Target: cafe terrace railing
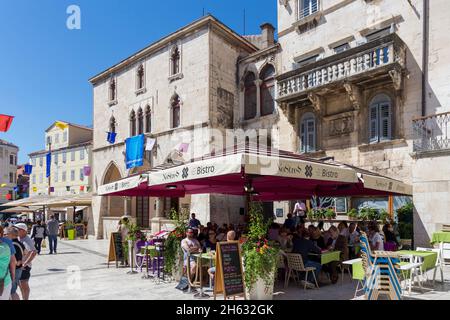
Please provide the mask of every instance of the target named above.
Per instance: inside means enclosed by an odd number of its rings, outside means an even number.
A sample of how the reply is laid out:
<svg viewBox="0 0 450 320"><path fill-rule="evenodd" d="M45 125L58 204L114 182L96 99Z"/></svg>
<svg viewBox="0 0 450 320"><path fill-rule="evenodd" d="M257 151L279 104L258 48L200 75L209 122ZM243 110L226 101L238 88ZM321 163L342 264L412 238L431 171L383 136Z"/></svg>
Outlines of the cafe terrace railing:
<svg viewBox="0 0 450 320"><path fill-rule="evenodd" d="M450 150L450 111L445 113L442 113L419 118L413 120L414 143L413 144L414 151L419 153L435 151Z"/></svg>
<svg viewBox="0 0 450 320"><path fill-rule="evenodd" d="M362 47L366 48L368 46L371 48L359 51L351 55L345 52L339 55L345 55L346 57L294 75L278 81L278 99L282 99L294 95L300 94L305 91L311 89L326 85L340 80L344 80L348 78L398 62L404 63L400 61L401 57L395 50L395 41L392 40L388 42L380 44L376 42L371 47L369 42Z"/></svg>

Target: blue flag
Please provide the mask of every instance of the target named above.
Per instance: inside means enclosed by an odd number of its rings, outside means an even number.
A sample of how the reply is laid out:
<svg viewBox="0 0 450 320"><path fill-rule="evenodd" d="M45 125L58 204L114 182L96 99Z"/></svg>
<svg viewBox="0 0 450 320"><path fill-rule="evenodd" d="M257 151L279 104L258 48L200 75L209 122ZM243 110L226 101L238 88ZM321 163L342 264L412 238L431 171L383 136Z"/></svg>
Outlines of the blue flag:
<svg viewBox="0 0 450 320"><path fill-rule="evenodd" d="M50 177L51 165L51 153L49 153L51 152L47 153L46 158L46 176L47 178Z"/></svg>
<svg viewBox="0 0 450 320"><path fill-rule="evenodd" d="M114 132L108 132L107 136L107 140L110 144L114 144L115 143L116 135L118 135Z"/></svg>
<svg viewBox="0 0 450 320"><path fill-rule="evenodd" d="M32 172L32 168L33 166L29 164L26 164L24 168L24 170L25 174L26 174L30 175Z"/></svg>
<svg viewBox="0 0 450 320"><path fill-rule="evenodd" d="M143 165L144 150L144 143L145 137L142 133L141 135L136 136L126 139L126 168L129 169L134 167L138 167Z"/></svg>

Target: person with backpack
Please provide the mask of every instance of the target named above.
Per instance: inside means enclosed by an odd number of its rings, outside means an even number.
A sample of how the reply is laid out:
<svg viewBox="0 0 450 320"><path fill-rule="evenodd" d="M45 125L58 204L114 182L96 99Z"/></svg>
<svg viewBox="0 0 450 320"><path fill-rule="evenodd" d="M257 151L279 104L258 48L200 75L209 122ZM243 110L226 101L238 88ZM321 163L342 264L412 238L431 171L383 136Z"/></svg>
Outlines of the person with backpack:
<svg viewBox="0 0 450 320"><path fill-rule="evenodd" d="M32 227L31 239L33 239L35 244L35 247L39 256L40 253L43 240L47 237L47 231L46 226L42 225L42 223L40 220L36 222L38 223Z"/></svg>

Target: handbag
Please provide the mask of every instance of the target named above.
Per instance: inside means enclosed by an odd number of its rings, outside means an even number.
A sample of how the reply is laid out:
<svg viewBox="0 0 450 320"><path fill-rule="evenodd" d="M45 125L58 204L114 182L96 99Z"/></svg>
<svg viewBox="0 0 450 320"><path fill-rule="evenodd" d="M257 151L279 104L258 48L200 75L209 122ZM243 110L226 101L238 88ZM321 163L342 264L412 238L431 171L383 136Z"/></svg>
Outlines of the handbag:
<svg viewBox="0 0 450 320"><path fill-rule="evenodd" d="M189 286L189 282L187 277L183 276L183 278L182 276L179 283L175 288L182 291L186 291L187 290Z"/></svg>
<svg viewBox="0 0 450 320"><path fill-rule="evenodd" d="M46 243L46 239L44 238L42 241L41 247L44 248L48 247L47 246Z"/></svg>

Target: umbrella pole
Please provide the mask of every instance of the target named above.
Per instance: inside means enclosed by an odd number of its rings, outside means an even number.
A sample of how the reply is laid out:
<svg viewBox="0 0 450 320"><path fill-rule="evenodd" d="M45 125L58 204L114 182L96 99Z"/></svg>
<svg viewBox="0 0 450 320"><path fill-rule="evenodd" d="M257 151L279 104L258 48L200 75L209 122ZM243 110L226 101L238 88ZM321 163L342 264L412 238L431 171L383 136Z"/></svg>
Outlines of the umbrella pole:
<svg viewBox="0 0 450 320"><path fill-rule="evenodd" d="M75 223L76 208L76 206L73 206L73 222Z"/></svg>

